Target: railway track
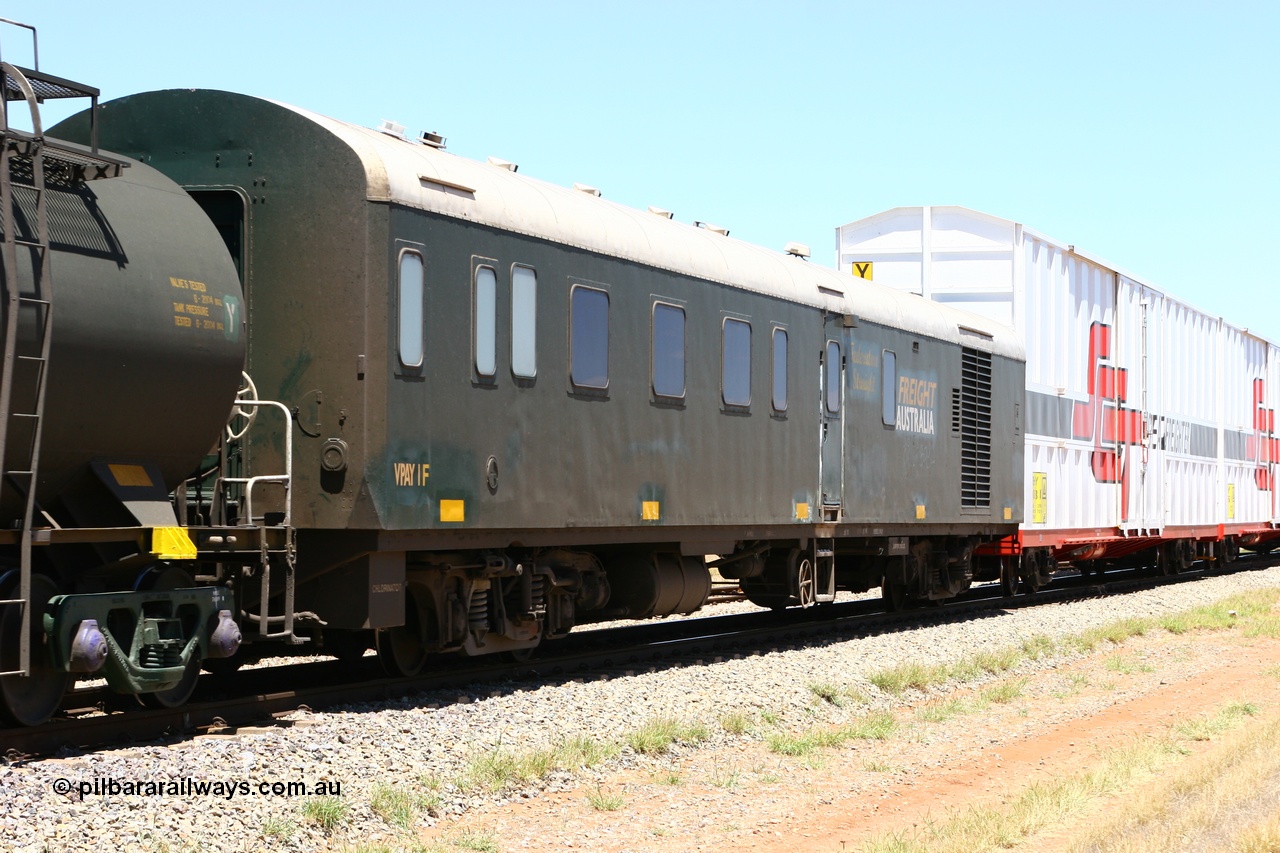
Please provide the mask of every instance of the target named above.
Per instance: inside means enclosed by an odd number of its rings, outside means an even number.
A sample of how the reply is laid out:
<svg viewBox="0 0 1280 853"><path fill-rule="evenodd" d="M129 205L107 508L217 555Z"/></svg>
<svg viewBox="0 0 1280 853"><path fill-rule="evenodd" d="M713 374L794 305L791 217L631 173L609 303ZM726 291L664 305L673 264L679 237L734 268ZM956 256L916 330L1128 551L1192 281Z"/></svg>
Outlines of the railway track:
<svg viewBox="0 0 1280 853"><path fill-rule="evenodd" d="M0 730L0 755L13 762L69 751L74 752L263 725L288 725L284 718L298 711L396 699L407 695L454 689L473 692L480 686L496 692L521 688L532 680L610 677L646 668L700 665L709 660L777 651L812 643L874 635L914 626L960 622L1003 610L1127 593L1170 584L1194 582L1206 574L1198 571L1167 577L1149 577L1126 571L1100 580L1070 575L1033 594L1002 598L998 584L981 586L942 607L924 607L898 612L886 611L880 601L867 599L801 610L763 611L582 631L539 650L539 655L529 661L442 658L439 669L413 678L385 678L373 656L354 662L330 661L284 664L241 671L233 677L203 675L191 702L176 710L145 709L104 689L73 691L58 716L41 727ZM1273 566L1280 560L1271 556L1247 558L1238 567L1243 570Z"/></svg>

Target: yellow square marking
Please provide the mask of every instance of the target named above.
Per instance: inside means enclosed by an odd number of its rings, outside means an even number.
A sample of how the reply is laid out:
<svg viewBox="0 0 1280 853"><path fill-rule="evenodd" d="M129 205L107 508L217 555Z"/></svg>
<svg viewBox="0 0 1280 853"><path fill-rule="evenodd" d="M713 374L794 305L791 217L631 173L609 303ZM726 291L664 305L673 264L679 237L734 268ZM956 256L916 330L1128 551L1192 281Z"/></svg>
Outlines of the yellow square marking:
<svg viewBox="0 0 1280 853"><path fill-rule="evenodd" d="M1011 507L1006 506L1004 509L1004 520L1010 521L1012 517L1012 511Z"/></svg>
<svg viewBox="0 0 1280 853"><path fill-rule="evenodd" d="M797 502L795 505L795 516L797 520L804 521L809 520L810 516L809 504L806 502Z"/></svg>
<svg viewBox="0 0 1280 853"><path fill-rule="evenodd" d="M145 468L139 465L123 464L109 464L108 467L118 485L124 487L150 487L154 485Z"/></svg>
<svg viewBox="0 0 1280 853"><path fill-rule="evenodd" d="M924 505L916 505L916 520L924 520L926 517L926 509Z"/></svg>
<svg viewBox="0 0 1280 853"><path fill-rule="evenodd" d="M660 503L657 501L642 501L642 520L649 521L655 521L660 520Z"/></svg>
<svg viewBox="0 0 1280 853"><path fill-rule="evenodd" d="M462 500L440 500L439 505L441 522L465 522L465 502Z"/></svg>

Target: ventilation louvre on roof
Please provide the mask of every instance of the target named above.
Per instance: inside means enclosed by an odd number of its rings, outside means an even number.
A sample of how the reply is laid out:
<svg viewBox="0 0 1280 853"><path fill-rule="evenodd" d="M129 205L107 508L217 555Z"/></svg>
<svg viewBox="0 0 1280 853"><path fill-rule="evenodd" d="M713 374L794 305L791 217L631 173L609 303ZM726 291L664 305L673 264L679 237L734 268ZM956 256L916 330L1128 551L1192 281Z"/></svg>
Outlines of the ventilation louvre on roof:
<svg viewBox="0 0 1280 853"><path fill-rule="evenodd" d="M391 120L383 119L380 123L377 129L381 133L401 139L405 139L405 126Z"/></svg>

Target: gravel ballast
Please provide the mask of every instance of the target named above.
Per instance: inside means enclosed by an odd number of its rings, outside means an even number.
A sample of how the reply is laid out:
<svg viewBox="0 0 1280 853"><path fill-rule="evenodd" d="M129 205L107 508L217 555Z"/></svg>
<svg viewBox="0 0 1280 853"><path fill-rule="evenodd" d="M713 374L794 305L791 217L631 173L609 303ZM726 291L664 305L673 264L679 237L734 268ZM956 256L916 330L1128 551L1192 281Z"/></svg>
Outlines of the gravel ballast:
<svg viewBox="0 0 1280 853"><path fill-rule="evenodd" d="M703 726L712 745L740 737L726 733L720 723L728 712L769 713L786 722L812 726L813 684L823 684L866 695L871 702L826 708L830 722L891 706L867 679L869 673L902 663L943 664L973 653L1017 646L1037 633L1057 639L1129 617L1157 617L1215 602L1236 593L1280 586L1280 567L1207 577L1142 592L999 612L990 616L755 655L601 677L481 686L474 691L414 695L391 702L293 714L288 725L0 766L0 848L24 851L96 849L210 850L313 849L383 841L393 850L405 833L373 808L374 795L390 786L406 792L424 792L423 778L443 781L429 810L417 810L412 820L421 825L501 799L526 798L579 783L563 770L535 782L500 791L460 790L451 784L477 755L502 750L517 754L548 748L575 737L623 745L627 734L660 717ZM341 785L335 801L319 804L310 794L319 783ZM614 769L646 760L625 745L606 767ZM271 785L307 784L308 795L274 794ZM1054 666L1063 659L1050 657L1019 663L1021 671Z"/></svg>

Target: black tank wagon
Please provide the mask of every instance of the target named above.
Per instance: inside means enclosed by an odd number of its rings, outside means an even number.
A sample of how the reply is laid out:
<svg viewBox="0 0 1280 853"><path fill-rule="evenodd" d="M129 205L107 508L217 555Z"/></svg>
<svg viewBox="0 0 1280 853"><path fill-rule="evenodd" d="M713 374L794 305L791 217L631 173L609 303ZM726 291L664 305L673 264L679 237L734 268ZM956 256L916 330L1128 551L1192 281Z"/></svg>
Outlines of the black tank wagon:
<svg viewBox="0 0 1280 853"><path fill-rule="evenodd" d="M246 388L215 465L188 481L173 500L195 550L194 586L224 591L248 647L264 652L268 639L314 643L340 656L374 645L392 673L417 673L435 652L523 653L583 622L608 617L643 618L696 610L710 587L709 562L761 604L778 607L829 602L838 588L883 588L890 599L944 599L1015 564L997 554L1021 519L1023 355L1009 331L988 321L810 264L802 252L776 253L740 242L722 231L611 203L589 187L562 188L527 178L502 161L474 162L448 153L437 136L407 137L399 127L361 128L271 101L223 92L180 90L133 95L101 106L97 127L103 147L139 161L182 186L213 222L240 274L247 323ZM52 134L87 143L91 130L87 113L64 122ZM267 556L248 560L246 542Z"/></svg>
<svg viewBox="0 0 1280 853"><path fill-rule="evenodd" d="M233 652L232 598L216 585L197 589L193 575L181 568L196 552L171 499L217 441L241 380L245 341L241 286L221 238L199 206L175 183L150 167L44 136L38 103L51 98L96 98L96 89L3 62L0 74L7 84L0 166L0 223L4 298L0 306L3 373L0 379L0 719L21 724L38 723L56 708L74 672L104 669L113 682L162 703L187 696L215 634ZM30 131L11 126L26 113Z"/></svg>

